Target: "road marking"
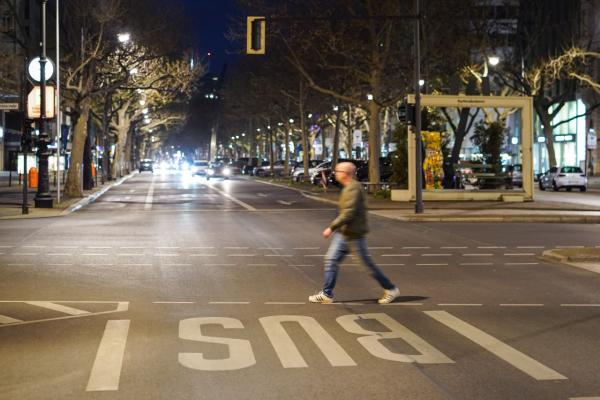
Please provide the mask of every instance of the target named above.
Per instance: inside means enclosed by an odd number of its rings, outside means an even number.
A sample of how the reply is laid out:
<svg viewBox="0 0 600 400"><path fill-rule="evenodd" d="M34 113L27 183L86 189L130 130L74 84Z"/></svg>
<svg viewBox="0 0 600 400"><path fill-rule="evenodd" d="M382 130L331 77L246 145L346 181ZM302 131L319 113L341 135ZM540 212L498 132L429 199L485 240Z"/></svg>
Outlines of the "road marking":
<svg viewBox="0 0 600 400"><path fill-rule="evenodd" d="M187 301L155 301L152 303L157 304L195 304L195 302Z"/></svg>
<svg viewBox="0 0 600 400"><path fill-rule="evenodd" d="M159 249L179 249L180 247L164 246L159 246L155 248Z"/></svg>
<svg viewBox="0 0 600 400"><path fill-rule="evenodd" d="M469 247L465 246L444 246L439 248L443 249L466 249Z"/></svg>
<svg viewBox="0 0 600 400"><path fill-rule="evenodd" d="M560 245L556 246L556 248L584 248L584 246L582 245Z"/></svg>
<svg viewBox="0 0 600 400"><path fill-rule="evenodd" d="M167 253L157 253L153 255L155 256L164 257L175 257L179 256L179 254Z"/></svg>
<svg viewBox="0 0 600 400"><path fill-rule="evenodd" d="M479 256L486 257L493 256L493 254L489 253L465 253L467 254L462 254L462 256L467 256L465 257L471 256L476 257L474 256Z"/></svg>
<svg viewBox="0 0 600 400"><path fill-rule="evenodd" d="M238 301L240 302L232 301L210 301L209 304L250 304L250 302L246 302Z"/></svg>
<svg viewBox="0 0 600 400"><path fill-rule="evenodd" d="M260 197L267 197L267 194L261 193L257 193L257 196Z"/></svg>
<svg viewBox="0 0 600 400"><path fill-rule="evenodd" d="M224 249L249 249L249 247L224 247Z"/></svg>
<svg viewBox="0 0 600 400"><path fill-rule="evenodd" d="M402 247L402 249L428 249L431 247L429 246L406 246Z"/></svg>
<svg viewBox="0 0 600 400"><path fill-rule="evenodd" d="M127 196L126 195L125 200L130 200L131 198L131 196Z"/></svg>
<svg viewBox="0 0 600 400"><path fill-rule="evenodd" d="M10 245L0 245L0 248L12 248L16 246Z"/></svg>
<svg viewBox="0 0 600 400"><path fill-rule="evenodd" d="M224 264L220 263L222 264L204 264L202 265L209 266L235 266L238 264Z"/></svg>
<svg viewBox="0 0 600 400"><path fill-rule="evenodd" d="M108 254L104 253L86 253L82 254L82 256L108 256Z"/></svg>
<svg viewBox="0 0 600 400"><path fill-rule="evenodd" d="M14 253L11 255L16 256L35 256L38 254L36 253Z"/></svg>
<svg viewBox="0 0 600 400"><path fill-rule="evenodd" d="M250 211L256 211L256 208L255 208L244 202L218 189L213 186L209 186L210 188L211 189L216 191L219 193L223 196L227 198L246 209Z"/></svg>
<svg viewBox="0 0 600 400"><path fill-rule="evenodd" d="M214 249L214 246L204 246L202 247L191 247L189 248L195 250L210 249Z"/></svg>
<svg viewBox="0 0 600 400"><path fill-rule="evenodd" d="M52 310L71 315L81 315L90 314L90 312L51 302L39 301L27 301L24 303Z"/></svg>
<svg viewBox="0 0 600 400"><path fill-rule="evenodd" d="M72 253L48 253L47 256L72 256Z"/></svg>
<svg viewBox="0 0 600 400"><path fill-rule="evenodd" d="M382 257L407 257L413 255L411 254L383 254Z"/></svg>
<svg viewBox="0 0 600 400"><path fill-rule="evenodd" d="M87 385L86 391L101 391L118 390L125 349L129 328L130 320L108 320L100 343Z"/></svg>
<svg viewBox="0 0 600 400"><path fill-rule="evenodd" d="M125 266L152 266L152 264L148 263L131 263L127 264L122 264Z"/></svg>
<svg viewBox="0 0 600 400"><path fill-rule="evenodd" d="M142 256L145 254L141 253L118 253L117 256Z"/></svg>
<svg viewBox="0 0 600 400"><path fill-rule="evenodd" d="M196 257L214 257L218 255L216 254L192 254L189 256Z"/></svg>
<svg viewBox="0 0 600 400"><path fill-rule="evenodd" d="M313 254L311 255L304 255L304 257L325 257L325 254Z"/></svg>
<svg viewBox="0 0 600 400"><path fill-rule="evenodd" d="M24 245L21 247L26 248L44 248L48 246L40 245Z"/></svg>
<svg viewBox="0 0 600 400"><path fill-rule="evenodd" d="M440 306L482 306L482 304L478 303L441 303L437 305Z"/></svg>
<svg viewBox="0 0 600 400"><path fill-rule="evenodd" d="M133 246L122 246L124 247L120 247L120 249L145 249L145 247Z"/></svg>
<svg viewBox="0 0 600 400"><path fill-rule="evenodd" d="M397 302L393 303L383 304L381 305L388 306L421 306L424 304L422 303L408 303Z"/></svg>
<svg viewBox="0 0 600 400"><path fill-rule="evenodd" d="M436 257L447 256L451 256L451 254L449 253L437 253L435 254L421 254L421 256L427 256Z"/></svg>
<svg viewBox="0 0 600 400"><path fill-rule="evenodd" d="M185 263L172 263L168 264L162 264L165 266L190 266L193 264Z"/></svg>
<svg viewBox="0 0 600 400"><path fill-rule="evenodd" d="M34 266L34 264L28 263L30 264L26 263L9 263L5 265L10 266Z"/></svg>
<svg viewBox="0 0 600 400"><path fill-rule="evenodd" d="M314 267L314 264L290 264L292 265L287 265L290 267Z"/></svg>
<svg viewBox="0 0 600 400"><path fill-rule="evenodd" d="M524 263L505 263L505 265L537 265L540 263L534 262L528 262Z"/></svg>
<svg viewBox="0 0 600 400"><path fill-rule="evenodd" d="M403 266L406 264L398 263L388 263L386 264L379 264L377 265L384 266Z"/></svg>
<svg viewBox="0 0 600 400"><path fill-rule="evenodd" d="M144 210L151 210L152 208L153 196L155 180L157 175L153 175L153 176L145 201Z"/></svg>
<svg viewBox="0 0 600 400"><path fill-rule="evenodd" d="M262 250L281 250L284 248L278 247L260 247L257 249Z"/></svg>
<svg viewBox="0 0 600 400"><path fill-rule="evenodd" d="M500 304L500 306L509 306L509 307L513 306L520 307L518 306L533 307L540 307L544 306L544 304L534 303L530 304Z"/></svg>
<svg viewBox="0 0 600 400"><path fill-rule="evenodd" d="M56 245L58 246L54 246L54 248L59 249L74 249L80 247L78 246L70 246Z"/></svg>
<svg viewBox="0 0 600 400"><path fill-rule="evenodd" d="M277 203L284 205L288 205L288 206L293 204L294 203L293 201L291 202L281 200L277 200Z"/></svg>
<svg viewBox="0 0 600 400"><path fill-rule="evenodd" d="M493 263L461 263L458 265L471 266L481 266L485 265L486 266L493 265Z"/></svg>
<svg viewBox="0 0 600 400"><path fill-rule="evenodd" d="M504 256L533 256L536 254L534 253L504 253Z"/></svg>
<svg viewBox="0 0 600 400"><path fill-rule="evenodd" d="M446 266L449 264L447 263L424 263L419 264L415 264L418 266Z"/></svg>
<svg viewBox="0 0 600 400"><path fill-rule="evenodd" d="M267 257L291 257L294 255L284 254L267 254L263 256Z"/></svg>
<svg viewBox="0 0 600 400"><path fill-rule="evenodd" d="M277 266L277 264L247 264L247 266Z"/></svg>
<svg viewBox="0 0 600 400"><path fill-rule="evenodd" d="M424 313L462 335L523 372L537 380L564 380L569 378L564 376L504 343L494 337L472 325L465 322L445 311L425 311Z"/></svg>
<svg viewBox="0 0 600 400"><path fill-rule="evenodd" d="M566 307L600 307L600 304L562 304L559 306Z"/></svg>
<svg viewBox="0 0 600 400"><path fill-rule="evenodd" d="M257 256L254 254L228 254L229 257L252 257Z"/></svg>
<svg viewBox="0 0 600 400"><path fill-rule="evenodd" d="M319 247L295 247L292 249L297 250L317 250L321 248Z"/></svg>
<svg viewBox="0 0 600 400"><path fill-rule="evenodd" d="M503 249L507 247L505 246L479 246L476 248L483 249Z"/></svg>
<svg viewBox="0 0 600 400"><path fill-rule="evenodd" d="M274 301L270 302L266 302L263 304L270 305L300 305L307 304L304 302L277 302Z"/></svg>
<svg viewBox="0 0 600 400"><path fill-rule="evenodd" d="M71 266L74 264L70 263L52 263L48 264L48 266Z"/></svg>
<svg viewBox="0 0 600 400"><path fill-rule="evenodd" d="M109 249L113 247L110 246L87 246L88 249Z"/></svg>
<svg viewBox="0 0 600 400"><path fill-rule="evenodd" d="M0 315L0 324L9 324L14 323L23 322L22 320L16 319L8 316L2 315Z"/></svg>
<svg viewBox="0 0 600 400"><path fill-rule="evenodd" d="M114 266L114 264L112 263L99 263L101 264L95 263L91 263L89 264L83 264L84 267L90 267L107 266Z"/></svg>
<svg viewBox="0 0 600 400"><path fill-rule="evenodd" d="M391 246L384 246L382 247L368 247L369 250L383 250L381 249L390 250L394 248Z"/></svg>
<svg viewBox="0 0 600 400"><path fill-rule="evenodd" d="M530 249L545 248L545 246L518 246L515 248L522 249Z"/></svg>

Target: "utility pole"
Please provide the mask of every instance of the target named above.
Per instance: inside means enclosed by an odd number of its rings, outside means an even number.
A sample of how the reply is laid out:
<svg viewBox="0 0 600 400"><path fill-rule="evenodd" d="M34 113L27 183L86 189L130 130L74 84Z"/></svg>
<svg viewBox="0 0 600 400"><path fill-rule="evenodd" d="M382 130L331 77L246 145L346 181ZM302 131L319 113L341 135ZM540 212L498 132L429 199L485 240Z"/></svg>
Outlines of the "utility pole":
<svg viewBox="0 0 600 400"><path fill-rule="evenodd" d="M422 155L421 118L421 107L420 102L421 98L420 91L420 9L420 0L414 0L415 13L416 17L415 22L415 30L414 34L415 38L415 63L414 67L415 71L414 77L415 99L415 150L416 152L415 157L416 167L415 171L416 175L415 213L419 214L424 212L424 206L422 196L422 170L423 166Z"/></svg>
<svg viewBox="0 0 600 400"><path fill-rule="evenodd" d="M46 8L47 0L40 0L41 14L41 46L40 69L40 108L39 131L38 149L39 171L39 175L38 190L34 199L36 208L53 208L53 199L49 190L48 145L50 140L46 131L46 85L45 66L47 61L46 54Z"/></svg>

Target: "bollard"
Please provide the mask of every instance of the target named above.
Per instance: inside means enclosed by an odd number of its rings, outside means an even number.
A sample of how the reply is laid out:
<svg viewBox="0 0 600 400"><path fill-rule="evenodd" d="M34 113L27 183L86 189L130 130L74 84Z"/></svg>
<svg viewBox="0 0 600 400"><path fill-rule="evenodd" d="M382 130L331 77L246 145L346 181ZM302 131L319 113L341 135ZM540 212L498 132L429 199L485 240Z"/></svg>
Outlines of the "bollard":
<svg viewBox="0 0 600 400"><path fill-rule="evenodd" d="M29 169L28 176L28 186L31 188L37 188L38 186L38 171L36 167L32 167Z"/></svg>

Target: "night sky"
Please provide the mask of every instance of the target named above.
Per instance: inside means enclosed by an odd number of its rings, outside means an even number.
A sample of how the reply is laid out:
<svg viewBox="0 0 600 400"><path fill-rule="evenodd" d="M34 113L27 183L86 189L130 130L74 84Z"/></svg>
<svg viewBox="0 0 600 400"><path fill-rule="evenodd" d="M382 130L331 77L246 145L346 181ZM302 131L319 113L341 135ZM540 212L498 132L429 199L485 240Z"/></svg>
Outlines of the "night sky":
<svg viewBox="0 0 600 400"><path fill-rule="evenodd" d="M196 23L194 25L194 34L200 45L199 49L203 57L207 60L207 54L211 52L210 61L210 72L215 73L219 73L224 63L230 63L235 56L227 55L228 49L231 53L235 47L224 37L228 29L229 19L237 14L237 11L234 4L235 0L184 0L190 15Z"/></svg>

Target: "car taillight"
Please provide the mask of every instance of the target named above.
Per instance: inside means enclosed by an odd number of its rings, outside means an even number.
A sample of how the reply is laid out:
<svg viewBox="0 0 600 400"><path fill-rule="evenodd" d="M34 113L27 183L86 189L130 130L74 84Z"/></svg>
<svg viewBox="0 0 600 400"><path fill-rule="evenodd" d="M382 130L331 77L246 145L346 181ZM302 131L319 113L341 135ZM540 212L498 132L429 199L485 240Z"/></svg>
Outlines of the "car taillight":
<svg viewBox="0 0 600 400"><path fill-rule="evenodd" d="M564 174L558 174L558 177L566 177L566 175Z"/></svg>

